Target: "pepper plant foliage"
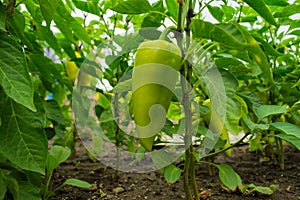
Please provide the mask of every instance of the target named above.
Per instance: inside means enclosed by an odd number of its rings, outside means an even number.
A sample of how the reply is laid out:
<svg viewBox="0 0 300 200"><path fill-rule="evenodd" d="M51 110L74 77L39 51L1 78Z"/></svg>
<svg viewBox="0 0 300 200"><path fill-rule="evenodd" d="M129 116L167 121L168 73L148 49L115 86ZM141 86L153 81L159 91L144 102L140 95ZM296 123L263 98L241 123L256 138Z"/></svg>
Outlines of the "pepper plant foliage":
<svg viewBox="0 0 300 200"><path fill-rule="evenodd" d="M264 151L264 155L274 158L284 169L284 151L283 146L287 143L300 150L300 94L299 25L300 1L272 0L217 1L173 0L129 0L125 1L111 0L93 0L89 1L69 0L0 0L0 184L0 199L45 199L54 194L48 191L48 185L41 184L43 179L50 180L54 168L63 161L52 152L48 153L48 141L52 140L57 145L69 156L69 149L74 150L74 122L71 116L71 98L73 90L73 82L67 75L65 68L66 56L76 63L79 68L85 57L96 50L99 44L118 40L125 51L129 44L122 42L117 30L127 33L129 30L149 27L166 28L167 24L174 26L185 36L189 35L192 40L198 42L211 57L223 77L226 95L226 102L225 137L221 137L215 148L215 152L206 156L212 156L220 152L230 153L231 146L227 133L248 137L250 151ZM114 118L108 115L110 111L110 89L97 91L99 104L95 106L96 113L106 130L107 137L120 146L135 152L137 141L132 137L127 137L115 125ZM200 119L200 124L197 136L200 140L207 129L208 121L204 118L212 112L208 102L213 106L216 99L204 89L208 83L201 79L202 69L193 66L189 83L195 88L197 101L204 117ZM127 54L110 63L111 56L106 58L109 68L102 70L100 81L106 82L113 88L124 74L133 67L134 56ZM220 178L228 188L234 190L238 187L242 188L242 181L232 168L227 165L215 165L219 170ZM180 177L180 169L172 164L163 170L167 181L174 182ZM176 114L178 108L174 99L167 116L181 120L183 116ZM176 131L176 124L172 124L170 119L162 130L171 137ZM196 149L191 148L187 157L192 156L192 160L201 161ZM88 184L76 182L72 179L65 183L88 188ZM156 39L160 36L154 32L148 35L150 39ZM80 58L74 54L79 52ZM276 156L270 155L276 151ZM226 175L234 177L230 179Z"/></svg>

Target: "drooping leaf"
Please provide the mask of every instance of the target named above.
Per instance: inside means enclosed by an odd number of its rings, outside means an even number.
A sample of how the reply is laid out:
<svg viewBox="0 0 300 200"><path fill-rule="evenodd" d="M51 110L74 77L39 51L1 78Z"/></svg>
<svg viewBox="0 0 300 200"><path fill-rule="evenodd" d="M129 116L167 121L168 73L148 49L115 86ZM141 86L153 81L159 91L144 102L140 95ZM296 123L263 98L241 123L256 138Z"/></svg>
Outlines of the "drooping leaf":
<svg viewBox="0 0 300 200"><path fill-rule="evenodd" d="M230 189L230 190L235 191L237 188L238 187L242 185L242 181L239 175L235 172L231 166L223 164L220 164L215 166L219 169L219 175L220 179L224 185Z"/></svg>
<svg viewBox="0 0 300 200"><path fill-rule="evenodd" d="M45 164L47 153L47 139L43 127L45 122L45 118L42 111L33 112L20 104L16 103L10 98L4 94L3 90L0 90L1 108L0 117L2 120L2 126L0 126L0 153L2 154L13 163L22 169L24 169L44 174L45 170Z"/></svg>
<svg viewBox="0 0 300 200"><path fill-rule="evenodd" d="M270 124L271 129L276 130L282 131L284 133L288 135L291 135L299 138L300 140L300 126L295 125L287 122L275 122Z"/></svg>
<svg viewBox="0 0 300 200"><path fill-rule="evenodd" d="M14 40L4 34L0 34L0 83L3 89L7 95L15 101L36 112L35 106L33 102L33 86L29 75L25 58L21 48Z"/></svg>
<svg viewBox="0 0 300 200"><path fill-rule="evenodd" d="M244 0L247 4L255 10L261 16L269 23L273 25L277 26L276 22L272 14L265 4L264 0Z"/></svg>
<svg viewBox="0 0 300 200"><path fill-rule="evenodd" d="M213 40L226 46L227 47L239 50L245 50L248 45L243 40L242 35L238 32L237 31L236 26L232 24L223 24L219 25L204 21L200 20L192 20L191 27L191 29L195 38L204 38Z"/></svg>
<svg viewBox="0 0 300 200"><path fill-rule="evenodd" d="M118 3L115 7L111 8L112 10L122 14L139 14L146 13L151 10L152 7L151 6L147 0L128 0L126 1L125 1Z"/></svg>
<svg viewBox="0 0 300 200"><path fill-rule="evenodd" d="M170 183L174 183L180 178L181 174L181 169L172 164L168 166L164 169L164 177L166 181Z"/></svg>
<svg viewBox="0 0 300 200"><path fill-rule="evenodd" d="M52 17L56 10L58 2L57 0L50 0L52 1L46 0L39 0L39 4L41 9L42 14L48 26L50 26L50 25L52 18Z"/></svg>
<svg viewBox="0 0 300 200"><path fill-rule="evenodd" d="M280 133L282 134L276 134L275 137L281 138L283 140L287 142L293 146L300 151L300 138L292 135L288 135L284 133Z"/></svg>

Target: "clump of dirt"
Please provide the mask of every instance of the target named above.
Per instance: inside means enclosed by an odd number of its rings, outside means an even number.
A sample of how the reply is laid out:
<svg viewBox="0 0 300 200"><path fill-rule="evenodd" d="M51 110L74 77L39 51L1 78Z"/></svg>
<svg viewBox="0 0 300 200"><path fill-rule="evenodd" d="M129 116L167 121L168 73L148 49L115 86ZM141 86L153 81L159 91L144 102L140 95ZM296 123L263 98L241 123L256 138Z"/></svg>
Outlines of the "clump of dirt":
<svg viewBox="0 0 300 200"><path fill-rule="evenodd" d="M153 172L145 174L129 173L125 173L119 172L119 179L113 179L114 170L105 166L101 163L91 161L85 152L81 143L77 149L77 154L59 166L55 171L51 185L53 189L61 184L68 178L77 178L91 183L93 187L89 189L83 189L67 186L56 192L56 195L50 199L55 200L69 200L73 199L80 200L96 199L103 200L133 200L137 199L166 200L176 200L185 199L185 194L183 188L183 180L181 179L173 184L168 184L159 172ZM295 200L300 199L300 152L291 147L287 147L285 153L285 171L281 170L279 166L269 162L260 163L258 154L249 152L246 145L233 148L232 157L227 157L223 154L216 156L214 162L219 163L223 163L231 165L240 176L244 184L248 184L252 183L258 186L269 186L273 184L278 185L278 190L271 195L266 195L255 193L246 196L238 192L229 192L221 183L218 177L217 170L213 171L212 176L210 175L206 165L197 165L197 182L199 186L199 191L202 199L219 200L238 200L242 199L249 200L255 199L274 200L291 199Z"/></svg>

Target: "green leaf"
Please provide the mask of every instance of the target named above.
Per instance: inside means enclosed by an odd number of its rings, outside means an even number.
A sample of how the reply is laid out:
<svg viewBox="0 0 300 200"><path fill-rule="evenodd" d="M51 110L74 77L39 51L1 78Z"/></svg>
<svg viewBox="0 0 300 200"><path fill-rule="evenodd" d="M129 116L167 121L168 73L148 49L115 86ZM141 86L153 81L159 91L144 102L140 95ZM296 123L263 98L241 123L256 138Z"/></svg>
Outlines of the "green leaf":
<svg viewBox="0 0 300 200"><path fill-rule="evenodd" d="M300 110L300 100L298 101L292 105L292 106L289 110L289 112L291 112L295 111ZM299 81L300 81L300 80L299 79Z"/></svg>
<svg viewBox="0 0 300 200"><path fill-rule="evenodd" d="M14 40L4 34L0 34L0 82L2 87L8 96L18 103L19 103L32 110L33 111L37 111L33 102L33 94L34 92L32 83L29 75L25 58L21 48Z"/></svg>
<svg viewBox="0 0 300 200"><path fill-rule="evenodd" d="M98 6L99 0L94 1L90 1L84 2L80 0L73 0L74 5L79 9L86 12L93 14L98 16L100 13L99 4Z"/></svg>
<svg viewBox="0 0 300 200"><path fill-rule="evenodd" d="M270 195L274 193L274 192L271 188L267 187L259 186L257 186L253 188L252 191L253 193L255 191L261 193L261 194Z"/></svg>
<svg viewBox="0 0 300 200"><path fill-rule="evenodd" d="M267 7L264 1L265 0L244 0L244 2L245 2L251 7L261 16L269 23L273 25L277 26L277 25L273 16L269 9Z"/></svg>
<svg viewBox="0 0 300 200"><path fill-rule="evenodd" d="M40 189L33 185L28 182L19 182L19 188L18 192L19 194L20 200L42 200L40 193Z"/></svg>
<svg viewBox="0 0 300 200"><path fill-rule="evenodd" d="M122 14L140 14L149 12L152 8L148 1L146 0L128 0L126 1L122 1L115 6L116 7L111 8L111 10L115 11Z"/></svg>
<svg viewBox="0 0 300 200"><path fill-rule="evenodd" d="M300 151L300 138L292 135L288 135L283 133L279 134L276 134L275 137L282 138L280 139L284 140L293 146Z"/></svg>
<svg viewBox="0 0 300 200"><path fill-rule="evenodd" d="M1 1L0 4L0 30L6 31L5 30L5 26L6 16L4 7Z"/></svg>
<svg viewBox="0 0 300 200"><path fill-rule="evenodd" d="M4 155L8 159L19 167L28 170L44 174L45 170L45 164L47 153L47 146L48 148L47 139L43 127L45 122L45 118L42 112L39 109L37 112L33 112L21 105L16 103L10 98L5 95L1 89L0 90L1 107L0 118L2 118L2 125L0 128L0 153Z"/></svg>
<svg viewBox="0 0 300 200"><path fill-rule="evenodd" d="M13 198L14 199L18 200L19 198L19 187L18 182L12 175L8 175L4 177L4 181L6 186L7 186L7 188L10 192L12 194Z"/></svg>
<svg viewBox="0 0 300 200"><path fill-rule="evenodd" d="M219 25L204 21L195 19L197 20L192 20L191 27L192 32L194 37L197 38L203 38L210 39L214 41L222 44L226 46L227 47L239 50L244 50L247 48L248 44L243 40L242 36L238 31L237 26L232 24L221 24Z"/></svg>
<svg viewBox="0 0 300 200"><path fill-rule="evenodd" d="M57 0L59 1L58 5L57 10L58 15L64 20L69 23L69 25L72 29L75 35L82 40L88 44L90 44L91 40L90 40L89 36L84 28L81 23L80 23L74 18L72 16L69 11L65 8L64 4L61 0ZM60 19L58 17L58 19L56 21ZM62 27L61 27L62 29L64 28Z"/></svg>
<svg viewBox="0 0 300 200"><path fill-rule="evenodd" d="M58 3L58 1L56 0L39 0L39 4L41 9L41 12L48 26L50 26L51 21L54 13L55 13Z"/></svg>
<svg viewBox="0 0 300 200"><path fill-rule="evenodd" d="M45 101L45 111L47 119L48 119L59 124L63 126L65 125L65 120L63 115L60 109L60 107L57 103L56 101L52 100L47 100L49 101Z"/></svg>
<svg viewBox="0 0 300 200"><path fill-rule="evenodd" d="M120 93L130 91L132 88L132 79L130 79L120 82L114 87L113 92L116 93Z"/></svg>
<svg viewBox="0 0 300 200"><path fill-rule="evenodd" d="M277 11L274 15L275 18L283 18L288 17L295 14L300 13L300 4L292 4L287 6L286 6L278 12Z"/></svg>
<svg viewBox="0 0 300 200"><path fill-rule="evenodd" d="M67 179L63 184L64 185L69 185L82 188L89 188L93 186L87 182L80 180L72 178L71 179Z"/></svg>
<svg viewBox="0 0 300 200"><path fill-rule="evenodd" d="M52 171L56 168L57 168L59 164L65 161L69 158L71 154L71 150L67 147L57 146L59 145L53 145L51 149L49 154L47 158L47 170Z"/></svg>
<svg viewBox="0 0 300 200"><path fill-rule="evenodd" d="M273 105L261 105L261 106L257 108L256 113L257 116L259 120L261 120L266 117L274 115L282 114L287 112L287 108L286 110L285 106Z"/></svg>
<svg viewBox="0 0 300 200"><path fill-rule="evenodd" d="M263 1L267 4L265 5L281 6L286 6L290 4L285 0L265 0Z"/></svg>
<svg viewBox="0 0 300 200"><path fill-rule="evenodd" d="M176 22L178 19L178 6L179 8L177 1L175 0L165 0L166 5L167 7L168 13Z"/></svg>
<svg viewBox="0 0 300 200"><path fill-rule="evenodd" d="M230 190L235 191L237 187L241 186L242 184L242 182L240 176L235 172L231 166L223 164L219 164L215 166L219 169L219 175L220 179L224 185L230 189Z"/></svg>
<svg viewBox="0 0 300 200"><path fill-rule="evenodd" d="M224 13L222 9L216 6L207 5L207 7L210 13L217 21L222 22L222 19L224 15Z"/></svg>
<svg viewBox="0 0 300 200"><path fill-rule="evenodd" d="M257 41L254 38L249 32L241 27L238 27L238 28L243 35L249 45L247 50L248 50L249 55L251 56L260 67L265 77L270 83L274 84L273 77L271 73L271 67L267 57L263 50L261 48Z"/></svg>
<svg viewBox="0 0 300 200"><path fill-rule="evenodd" d="M181 169L177 167L172 164L168 166L164 169L164 176L165 180L169 183L175 183L178 179L179 181L179 179L181 175Z"/></svg>
<svg viewBox="0 0 300 200"><path fill-rule="evenodd" d="M7 191L6 185L3 178L4 178L3 175L3 173L1 169L0 170L0 199L3 200Z"/></svg>
<svg viewBox="0 0 300 200"><path fill-rule="evenodd" d="M67 147L63 147L58 145L54 145L54 147L53 145L50 151L50 155L54 156L58 162L58 164L59 164L65 161L69 158L71 154L71 150Z"/></svg>
<svg viewBox="0 0 300 200"><path fill-rule="evenodd" d="M270 128L272 128L274 130L278 130L283 132L288 135L292 135L296 137L300 138L300 126L295 125L287 122L275 122L270 124Z"/></svg>

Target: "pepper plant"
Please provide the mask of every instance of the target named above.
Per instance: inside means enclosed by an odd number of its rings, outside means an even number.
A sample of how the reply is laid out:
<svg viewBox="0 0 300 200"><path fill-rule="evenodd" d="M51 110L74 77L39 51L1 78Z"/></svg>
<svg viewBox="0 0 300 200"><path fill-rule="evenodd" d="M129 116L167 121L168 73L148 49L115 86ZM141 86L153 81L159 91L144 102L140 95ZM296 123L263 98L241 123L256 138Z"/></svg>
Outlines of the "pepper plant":
<svg viewBox="0 0 300 200"><path fill-rule="evenodd" d="M284 169L284 147L287 143L300 151L300 114L299 19L300 1L274 0L201 1L191 0L103 0L82 1L74 0L0 0L0 187L0 199L46 199L54 194L48 186L55 168L69 156L71 151L75 152L74 146L77 130L90 134L91 129L83 130L76 126L71 111L77 112L79 108L87 109L81 114L90 120L89 109L91 96L96 100L93 109L103 131L98 131L99 124L95 123L88 124L95 132L92 136L92 147L87 149L92 158L97 158L106 147L103 141L109 141L116 146L116 169L121 169L122 149L128 151L134 162L142 162L149 151L158 152L152 156L154 166L161 171L168 182L175 182L182 176L187 199L199 199L198 183L196 175L197 164L207 164L218 168L220 178L224 185L231 190L238 190L245 194L257 191L267 194L273 193L276 187L270 186L243 185L241 178L229 165L207 162L207 158L211 158L220 153L230 156L232 147L242 142L249 141L249 151L262 151L261 161L273 160ZM136 66L147 63L147 60L139 62L139 45L147 40L154 41L160 38L173 44L181 51L181 58L168 64L180 71L174 90L182 94L183 98L165 94L166 90L161 90L161 95L167 98L164 123L161 131L156 132L150 142L126 133L120 126L131 127L134 119L140 111L130 101L129 106L121 103L130 99L131 86L134 82L128 74ZM185 151L178 159L184 163L184 167L171 160L169 154L158 150L162 147L174 145L184 146ZM64 183L88 188L88 184L72 179ZM96 84L101 85L89 96L84 92L91 87L95 89ZM165 136L184 139L178 143L167 140ZM231 135L239 136L240 140L234 142L229 140ZM74 96L80 96L81 102L72 102ZM69 73L70 62L76 75ZM126 114L133 119L129 121L122 119ZM89 69L83 68L85 64L97 67ZM104 62L99 62L96 58L102 58ZM165 63L161 60L157 63Z"/></svg>

